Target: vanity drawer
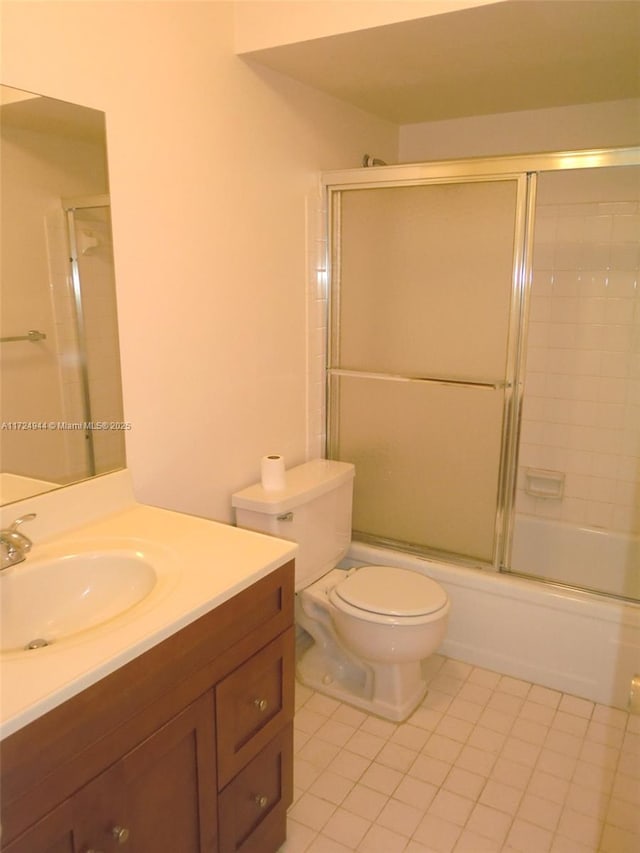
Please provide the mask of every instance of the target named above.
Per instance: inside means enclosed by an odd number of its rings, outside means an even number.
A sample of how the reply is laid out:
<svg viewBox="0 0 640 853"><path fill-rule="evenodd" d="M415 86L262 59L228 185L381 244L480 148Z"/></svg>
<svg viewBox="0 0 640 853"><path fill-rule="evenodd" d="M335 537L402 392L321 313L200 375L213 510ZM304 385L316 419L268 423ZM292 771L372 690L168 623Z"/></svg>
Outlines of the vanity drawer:
<svg viewBox="0 0 640 853"><path fill-rule="evenodd" d="M284 842L286 834L286 811L293 798L292 744L293 740L293 725L291 723L277 735L266 746L226 787L219 795L218 801L219 841L219 853L269 853L278 849Z"/></svg>
<svg viewBox="0 0 640 853"><path fill-rule="evenodd" d="M294 706L294 659L295 629L291 627L244 663L216 686L216 721L218 764L218 789L222 790L239 771L293 718Z"/></svg>

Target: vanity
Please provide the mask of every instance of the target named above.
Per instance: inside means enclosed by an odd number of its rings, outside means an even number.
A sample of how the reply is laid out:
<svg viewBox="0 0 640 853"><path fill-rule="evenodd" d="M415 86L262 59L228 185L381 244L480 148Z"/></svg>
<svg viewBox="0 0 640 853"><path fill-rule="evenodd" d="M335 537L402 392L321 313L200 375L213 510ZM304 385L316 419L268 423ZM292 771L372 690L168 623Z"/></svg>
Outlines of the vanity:
<svg viewBox="0 0 640 853"><path fill-rule="evenodd" d="M158 575L153 592L116 617L30 650L5 648L0 658L2 720L0 749L2 850L8 853L107 853L127 849L141 853L275 853L285 840L286 810L292 799L292 726L294 707L294 544L190 516L121 501L127 472L116 473L13 506L51 518L33 537L34 546L23 567L69 549L75 554L125 550L149 561ZM77 510L84 505L85 523L49 536L45 525L65 516L60 499ZM98 504L90 498L103 491Z"/></svg>

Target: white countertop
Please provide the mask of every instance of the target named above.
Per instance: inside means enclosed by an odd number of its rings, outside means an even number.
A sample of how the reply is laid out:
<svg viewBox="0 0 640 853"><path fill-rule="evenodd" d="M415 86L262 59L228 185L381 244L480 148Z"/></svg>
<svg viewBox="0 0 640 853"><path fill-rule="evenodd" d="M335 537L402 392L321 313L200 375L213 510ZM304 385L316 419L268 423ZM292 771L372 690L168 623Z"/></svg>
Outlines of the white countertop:
<svg viewBox="0 0 640 853"><path fill-rule="evenodd" d="M71 551L116 548L135 548L151 561L158 575L158 582L150 595L137 605L109 622L43 648L0 655L0 739L5 737L88 687L241 591L294 557L297 549L296 544L199 518L138 504L128 498L124 507L116 508L112 499L109 513L78 526L56 531L43 540L33 534L34 547L26 560L45 559L67 549ZM69 492L77 487L70 487L42 498L3 508L15 517L29 511L46 511L55 495L69 501ZM99 514L94 501L88 516ZM8 571L19 571L19 565Z"/></svg>

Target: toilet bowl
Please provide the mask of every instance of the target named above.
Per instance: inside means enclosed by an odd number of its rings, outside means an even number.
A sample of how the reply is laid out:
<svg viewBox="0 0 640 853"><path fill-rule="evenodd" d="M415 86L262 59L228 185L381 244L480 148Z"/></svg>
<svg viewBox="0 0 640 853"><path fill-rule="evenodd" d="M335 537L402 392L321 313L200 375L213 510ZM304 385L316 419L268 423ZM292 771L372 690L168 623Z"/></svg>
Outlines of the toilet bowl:
<svg viewBox="0 0 640 853"><path fill-rule="evenodd" d="M298 678L304 683L324 693L394 721L406 719L420 702L426 690L420 663L437 649L445 634L450 606L445 590L434 581L420 573L389 566L368 566L347 570L335 568L346 555L350 542L354 467L349 463L318 459L287 470L283 489L266 489L259 483L232 495L237 525L299 543L295 561L296 621L314 641L300 657L296 670Z"/></svg>
<svg viewBox="0 0 640 853"><path fill-rule="evenodd" d="M387 566L367 566L347 571L334 570L297 594L296 620L313 638L314 644L299 660L296 673L302 682L322 692L388 719L399 721L409 716L424 696L426 689L420 663L437 649L445 635L450 606L446 593L437 583L418 573Z"/></svg>

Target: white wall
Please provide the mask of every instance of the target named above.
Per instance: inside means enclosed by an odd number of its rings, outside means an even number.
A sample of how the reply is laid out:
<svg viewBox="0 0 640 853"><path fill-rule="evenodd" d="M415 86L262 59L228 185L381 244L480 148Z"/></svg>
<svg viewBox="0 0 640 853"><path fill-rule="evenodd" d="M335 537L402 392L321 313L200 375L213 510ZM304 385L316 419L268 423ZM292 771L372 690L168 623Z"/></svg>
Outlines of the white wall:
<svg viewBox="0 0 640 853"><path fill-rule="evenodd" d="M230 518L230 492L258 478L260 456L279 451L293 464L304 461L307 440L306 311L307 243L305 209L317 199L319 170L359 165L363 152L372 150L388 161L396 159L397 128L269 71L246 64L233 54L233 9L227 2L7 2L2 3L2 75L4 83L106 110L125 413L133 428L127 436L127 452L138 500L224 520Z"/></svg>
<svg viewBox="0 0 640 853"><path fill-rule="evenodd" d="M634 146L640 144L640 100L623 100L617 101L498 114L406 125L400 129L399 162L415 162L434 160L606 147Z"/></svg>

